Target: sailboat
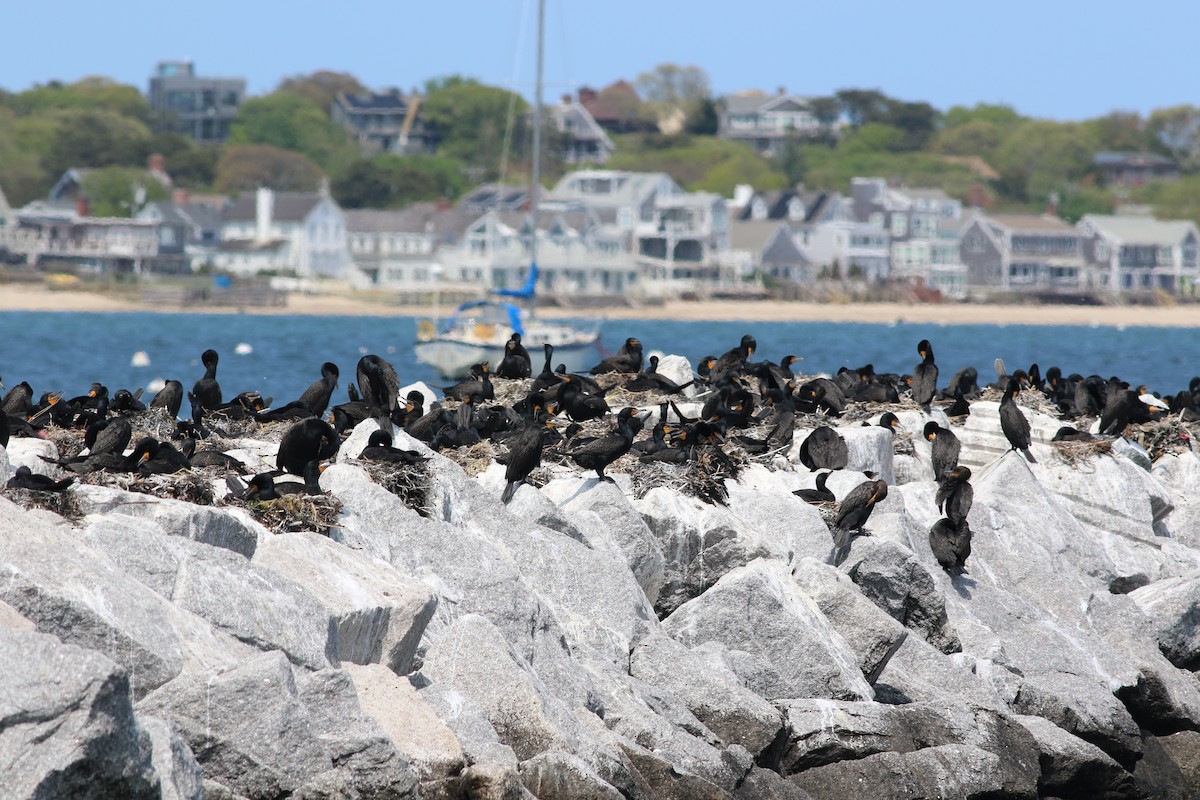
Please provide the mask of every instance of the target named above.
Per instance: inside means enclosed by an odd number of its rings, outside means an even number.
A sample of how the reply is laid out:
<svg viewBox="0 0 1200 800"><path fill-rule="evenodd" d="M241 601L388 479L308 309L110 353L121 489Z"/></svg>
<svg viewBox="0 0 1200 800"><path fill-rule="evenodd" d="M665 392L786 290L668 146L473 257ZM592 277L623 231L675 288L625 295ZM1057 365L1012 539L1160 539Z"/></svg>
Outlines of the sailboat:
<svg viewBox="0 0 1200 800"><path fill-rule="evenodd" d="M464 303L445 321L419 320L414 352L417 360L433 367L444 377L453 378L465 375L471 366L488 360L494 368L504 356L504 346L514 332L521 335L523 344L535 360L545 343L554 347L554 365L565 364L567 371L582 371L598 359L601 319L584 328L535 318L533 311L539 274L537 224L539 214L542 120L544 0L539 0L538 9L536 94L533 121L532 170L530 192L530 265L524 285L518 289L494 289L489 297ZM510 298L516 302L507 302L496 298ZM540 365L534 363L533 368L536 373Z"/></svg>

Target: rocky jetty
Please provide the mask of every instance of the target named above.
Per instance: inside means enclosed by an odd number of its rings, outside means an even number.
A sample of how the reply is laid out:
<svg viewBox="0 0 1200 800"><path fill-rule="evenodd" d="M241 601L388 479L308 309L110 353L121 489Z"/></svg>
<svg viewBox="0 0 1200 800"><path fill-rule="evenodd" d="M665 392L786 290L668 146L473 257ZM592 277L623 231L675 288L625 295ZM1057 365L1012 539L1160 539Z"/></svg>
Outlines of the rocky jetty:
<svg viewBox="0 0 1200 800"><path fill-rule="evenodd" d="M971 552L961 575L940 568L928 535L938 518L929 444L918 435L927 417L913 405L897 414L908 434L815 416L800 418L791 446L743 463L717 498L646 477L649 468L630 455L609 469L613 484L565 464L550 463L503 505L504 466L486 461L465 467L396 430L395 445L428 455L418 492L381 484L356 457L379 424L371 418L356 427L320 480L328 524L272 528L243 505L159 497L135 487L78 483L59 497L9 490L0 500L0 769L7 798L479 798L483 800L619 798L1183 798L1200 796L1200 588L1200 459L1187 447L1157 458L1123 439L1069 448L1048 443L1061 422L1028 406L1036 464L1011 451L1000 432L997 401L976 400L963 424L932 415L957 435L974 490ZM835 568L830 513L792 494L815 483L796 455L806 434L825 422L836 426L848 445L848 467L831 473L827 485L839 499L874 472L891 486ZM24 463L38 472L57 472L38 456L59 454L48 440L13 438L0 454L0 475ZM251 466L274 464L272 443L246 440L238 453Z"/></svg>

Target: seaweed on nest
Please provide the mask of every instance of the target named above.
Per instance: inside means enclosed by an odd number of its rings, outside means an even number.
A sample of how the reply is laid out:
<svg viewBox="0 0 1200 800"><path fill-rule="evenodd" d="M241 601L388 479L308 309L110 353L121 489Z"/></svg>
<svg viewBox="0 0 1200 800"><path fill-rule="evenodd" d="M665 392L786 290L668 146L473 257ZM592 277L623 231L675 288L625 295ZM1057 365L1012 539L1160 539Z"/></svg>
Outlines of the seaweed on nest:
<svg viewBox="0 0 1200 800"><path fill-rule="evenodd" d="M638 463L628 471L635 497L640 499L653 488L661 487L696 498L713 505L727 505L728 493L725 484L725 479L736 479L748 462L747 456L739 448L728 454L715 445L706 445L697 448L693 459L685 464L669 464L661 462Z"/></svg>
<svg viewBox="0 0 1200 800"><path fill-rule="evenodd" d="M1102 455L1112 454L1112 439L1096 439L1089 441L1060 441L1051 443L1059 460L1071 466L1078 466L1086 463Z"/></svg>
<svg viewBox="0 0 1200 800"><path fill-rule="evenodd" d="M197 505L214 505L215 495L210 481L202 475L187 471L182 471L171 474L159 474L146 476L134 474L104 473L93 473L93 475L108 475L108 479L103 482L107 485L114 485L127 491L145 494L160 498L179 500Z"/></svg>
<svg viewBox="0 0 1200 800"><path fill-rule="evenodd" d="M72 522L77 522L85 516L85 512L80 508L75 493L69 490L60 492L42 491L27 489L6 489L5 496L17 505L26 510L46 510L54 513Z"/></svg>
<svg viewBox="0 0 1200 800"><path fill-rule="evenodd" d="M401 465L382 462L362 461L362 465L370 478L388 491L400 498L403 503L423 517L432 517L430 490L433 486L433 473L426 461L415 465Z"/></svg>
<svg viewBox="0 0 1200 800"><path fill-rule="evenodd" d="M443 448L439 453L457 464L470 476L474 477L486 470L495 459L496 454L495 449L491 441L487 439L482 439L477 443L465 448Z"/></svg>
<svg viewBox="0 0 1200 800"><path fill-rule="evenodd" d="M1154 422L1136 426L1126 432L1126 438L1139 444L1147 451L1153 463L1163 456L1187 451L1191 449L1193 436L1188 426L1176 417L1167 417Z"/></svg>
<svg viewBox="0 0 1200 800"><path fill-rule="evenodd" d="M82 433L69 428L61 428L55 425L47 425L42 431L44 438L54 444L61 460L65 460L76 457L84 448Z"/></svg>

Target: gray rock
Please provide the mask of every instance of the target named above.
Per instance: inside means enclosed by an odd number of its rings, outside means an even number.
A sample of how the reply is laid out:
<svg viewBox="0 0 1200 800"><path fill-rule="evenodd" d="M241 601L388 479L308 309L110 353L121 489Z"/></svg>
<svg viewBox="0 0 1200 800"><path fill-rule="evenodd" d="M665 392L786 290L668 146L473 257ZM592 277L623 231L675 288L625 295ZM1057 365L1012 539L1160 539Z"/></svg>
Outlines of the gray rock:
<svg viewBox="0 0 1200 800"><path fill-rule="evenodd" d="M841 634L857 654L862 673L869 683L874 683L891 657L907 637L908 631L861 594L848 576L812 557L804 557L795 564L792 575L798 586L816 602L818 607L836 631Z"/></svg>
<svg viewBox="0 0 1200 800"><path fill-rule="evenodd" d="M161 783L152 763L151 738L135 721L127 675L120 667L97 652L61 642L53 636L0 627L0 661L9 667L0 671L0 773L6 797L159 798Z"/></svg>
<svg viewBox="0 0 1200 800"><path fill-rule="evenodd" d="M854 543L850 556L841 566L864 596L899 623L946 654L961 651L961 643L948 618L943 594L938 588L928 569L917 560L912 551L892 541L877 537L872 537Z"/></svg>
<svg viewBox="0 0 1200 800"><path fill-rule="evenodd" d="M734 800L814 800L811 796L772 770L758 767L753 767L736 788L733 794Z"/></svg>
<svg viewBox="0 0 1200 800"><path fill-rule="evenodd" d="M905 753L886 752L851 761L843 761L809 770L793 776L789 780L814 797L827 798L900 797L913 798L960 798L964 800L980 800L1003 796L1004 779L999 756L970 745L943 745Z"/></svg>
<svg viewBox="0 0 1200 800"><path fill-rule="evenodd" d="M164 600L142 584L126 575L106 554L84 543L69 527L49 524L42 519L9 505L9 513L0 514L0 598L37 626L39 631L59 636L64 642L92 649L106 655L129 670L129 681L136 698L178 675L184 669L184 645L175 627L179 614Z"/></svg>
<svg viewBox="0 0 1200 800"><path fill-rule="evenodd" d="M19 466L27 466L34 473L47 475L59 480L63 475L63 470L49 461L57 461L60 455L57 447L51 440L22 437L12 437L5 452L7 459L6 482L8 475L7 470L15 471Z"/></svg>
<svg viewBox="0 0 1200 800"><path fill-rule="evenodd" d="M610 549L621 555L651 604L656 601L664 579L664 555L652 532L621 489L615 484L603 483L596 485L585 484L574 478L553 480L541 489L541 493L555 503L563 513L584 534L584 542L594 549Z"/></svg>
<svg viewBox="0 0 1200 800"><path fill-rule="evenodd" d="M265 528L253 521L242 509L206 507L178 500L158 498L144 493L130 492L104 486L81 484L73 489L75 500L82 513L93 515L121 514L147 521L166 534L233 551L245 557L250 557L258 545L259 537L266 534Z"/></svg>
<svg viewBox="0 0 1200 800"><path fill-rule="evenodd" d="M291 666L281 651L263 654L226 673L210 675L183 675L147 696L137 705L138 713L170 719L195 753L207 780L212 780L248 798L270 798L294 791L313 778L334 768L332 755L310 723L308 713L299 698Z"/></svg>
<svg viewBox="0 0 1200 800"><path fill-rule="evenodd" d="M785 564L759 560L729 573L699 597L683 605L662 623L667 632L688 647L715 640L728 648L737 673L752 691L768 699L791 697L825 697L837 699L867 699L874 695L859 669L857 656L843 637L834 630L813 601L796 586Z"/></svg>
<svg viewBox="0 0 1200 800"><path fill-rule="evenodd" d="M1019 688L1020 676L987 659L957 655L948 657L918 637L909 636L903 643L887 664L875 685L877 697L890 703L952 701L996 709L1006 708L1014 699Z"/></svg>
<svg viewBox="0 0 1200 800"><path fill-rule="evenodd" d="M520 763L520 774L525 787L540 800L621 800L622 794L605 781L578 757L563 752L546 752Z"/></svg>
<svg viewBox="0 0 1200 800"><path fill-rule="evenodd" d="M174 728L171 723L163 720L142 716L138 723L149 735L152 748L152 764L161 782L162 800L204 800L203 776L200 767L187 743Z"/></svg>
<svg viewBox="0 0 1200 800"><path fill-rule="evenodd" d="M694 715L726 743L744 746L751 754L758 754L774 740L781 727L780 714L775 707L744 687L727 663L725 651L713 642L689 649L667 636L659 635L645 639L631 654L629 668L630 675L676 695Z"/></svg>
<svg viewBox="0 0 1200 800"><path fill-rule="evenodd" d="M328 611L337 630L337 658L359 664L382 663L400 675L410 672L418 643L436 607L436 596L426 585L406 577L388 564L362 555L315 533L299 532L277 535L265 540L255 553L252 564L285 576L312 594Z"/></svg>
<svg viewBox="0 0 1200 800"><path fill-rule="evenodd" d="M428 683L425 675L417 675L413 677L423 682L419 690L420 697L435 713L440 721L447 726L461 747L463 756L468 765L485 764L502 767L515 773L518 769L519 762L512 748L501 742L483 707L470 696L456 688L442 684ZM414 763L420 764L422 759L414 757Z"/></svg>
<svg viewBox="0 0 1200 800"><path fill-rule="evenodd" d="M637 793L644 797L666 800L727 800L729 792L697 775L676 770L671 763L654 752L632 741L624 740L620 743L622 751L632 766Z"/></svg>
<svg viewBox="0 0 1200 800"><path fill-rule="evenodd" d="M1139 797L1152 797L1164 800L1189 800L1200 795L1200 732L1184 731L1167 736L1157 737L1144 737L1145 756L1136 766L1134 778Z"/></svg>
<svg viewBox="0 0 1200 800"><path fill-rule="evenodd" d="M381 665L351 665L343 667L354 683L361 710L373 718L390 739L393 745L414 768L422 781L441 780L457 775L466 765L463 749L452 731L438 716L434 709L409 682ZM508 766L516 766L516 759L510 755Z"/></svg>
<svg viewBox="0 0 1200 800"><path fill-rule="evenodd" d="M1013 706L1017 713L1042 717L1081 739L1098 747L1126 768L1130 770L1142 754L1138 727L1125 707L1117 698L1099 691L1093 678L1055 672L1025 677Z"/></svg>
<svg viewBox="0 0 1200 800"><path fill-rule="evenodd" d="M461 780L455 783L456 793L447 796L447 800L455 799L463 796L476 800L537 800L522 784L517 770L490 764L477 764L469 767L462 773Z"/></svg>
<svg viewBox="0 0 1200 800"><path fill-rule="evenodd" d="M1135 590L1128 595L1143 611L1163 653L1177 667L1194 671L1200 668L1200 571L1184 576L1164 579Z"/></svg>
<svg viewBox="0 0 1200 800"><path fill-rule="evenodd" d="M1068 733L1045 719L1036 716L1017 718L1036 739L1042 765L1039 786L1044 796L1103 798L1107 800L1120 800L1137 797L1133 777L1115 761L1098 748Z"/></svg>
<svg viewBox="0 0 1200 800"><path fill-rule="evenodd" d="M298 698L305 708L309 724L332 756L333 765L343 774L340 778L357 796L397 798L417 796L417 775L373 717L365 713L360 706L354 683L345 670L323 670L315 673L299 672L296 676Z"/></svg>

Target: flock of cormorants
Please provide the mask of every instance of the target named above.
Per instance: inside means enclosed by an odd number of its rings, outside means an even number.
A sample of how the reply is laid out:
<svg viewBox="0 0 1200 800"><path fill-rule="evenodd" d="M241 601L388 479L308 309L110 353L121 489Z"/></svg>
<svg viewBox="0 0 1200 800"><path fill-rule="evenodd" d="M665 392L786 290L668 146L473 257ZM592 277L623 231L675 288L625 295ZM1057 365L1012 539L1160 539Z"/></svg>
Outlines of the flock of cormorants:
<svg viewBox="0 0 1200 800"><path fill-rule="evenodd" d="M219 355L209 348L200 357L206 371L186 394L180 381L170 380L146 405L137 392L94 384L85 395L67 399L57 392L35 393L25 381L5 393L0 416L0 445L8 446L10 436L47 436L51 431L76 454L52 462L73 475L57 480L22 465L7 483L8 488L59 493L80 476L122 473L145 476L209 467L225 474L232 498L268 501L289 493L318 494L321 463L334 457L348 431L367 418L379 422L359 458L399 469L417 469L426 459L419 452L392 447L393 425L435 450L467 448L487 439L501 447L506 483L501 499L507 505L548 455L595 472L600 481L611 481L604 471L630 452L641 464L690 465L702 458L725 464L736 447L747 457L789 453L799 418L815 414L817 426L798 447L798 462L816 474L816 488L795 491L801 499L831 508L835 564L846 558L852 535L862 530L876 505L887 497L888 484L873 474L838 501L825 484L830 472L848 467L847 442L825 421L843 416L849 406L901 404L905 395L929 416L936 400L950 418L961 418L982 393L975 368L961 369L941 390L932 344L924 339L916 347L921 358L910 375L877 374L872 366L840 370L831 377L803 378L792 373L798 357L786 355L777 362L752 360L758 345L750 334L722 355L700 358L691 379L680 384L660 372L656 355L643 364L643 343L628 337L618 352L579 375L552 366L553 348L548 344L538 373L518 334L513 334L494 373L487 362L476 365L465 380L444 388L445 400L424 408L425 396L415 389L400 397L401 385L393 365L375 354L360 358L347 403L333 403L340 375L335 363L322 363L319 378L295 400L276 407L253 391L226 400L217 378ZM1111 436L1170 411L1191 419L1200 413L1200 378L1166 403L1115 378L1065 376L1054 366L1042 377L1037 365L1008 375L997 360L1000 427L1012 449L1032 462L1030 425L1015 398L1024 390L1042 393L1066 421L1097 415L1101 434ZM961 446L953 431L930 418L922 432L930 444L939 518L930 531L930 544L940 564L953 575L962 572L970 550L971 470L958 464ZM275 469L253 475L241 461L215 447L198 449L199 443L234 423L245 426L287 425L279 440ZM1064 426L1054 441L1089 440L1094 435ZM895 433L900 421L888 410L875 423ZM655 413L637 409L657 402L660 409L648 437L638 438ZM692 386L690 416L675 402ZM615 395L630 400L614 414L608 403ZM185 395L192 411L186 419L178 419ZM496 402L496 379L510 402Z"/></svg>

